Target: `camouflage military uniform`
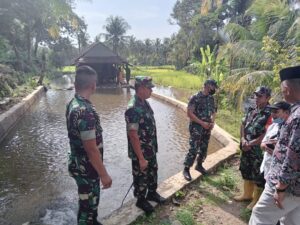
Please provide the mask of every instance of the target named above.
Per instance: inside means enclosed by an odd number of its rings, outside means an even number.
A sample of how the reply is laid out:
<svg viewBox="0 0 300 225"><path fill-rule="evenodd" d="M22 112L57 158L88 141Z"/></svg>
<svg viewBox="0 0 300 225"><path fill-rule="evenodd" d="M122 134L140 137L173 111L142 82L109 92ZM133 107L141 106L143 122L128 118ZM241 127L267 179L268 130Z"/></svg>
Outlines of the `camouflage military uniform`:
<svg viewBox="0 0 300 225"><path fill-rule="evenodd" d="M75 96L67 106L66 114L68 134L70 146L68 168L70 176L74 178L78 187L79 201L78 220L78 224L83 225L92 225L97 218L97 210L99 202L100 192L99 176L89 161L87 154L83 146L83 140L96 139L96 143L102 156L103 154L103 150L102 129L100 123L100 119L94 107L91 102L83 98L76 93Z"/></svg>
<svg viewBox="0 0 300 225"><path fill-rule="evenodd" d="M155 125L154 113L152 109L147 100L142 101L135 94L129 102L128 107L125 113L125 118L127 127L127 131L134 129L137 130L141 146L141 149L144 157L148 162L148 168L144 171L140 170L139 162L132 146L128 135L127 134L128 142L128 155L132 162L132 171L134 187L134 195L139 198L141 197L145 197L147 191L152 192L156 191L157 187L157 173L158 167L156 157L157 150L158 150L157 144L156 123Z"/></svg>
<svg viewBox="0 0 300 225"><path fill-rule="evenodd" d="M243 179L253 181L257 184L258 187L264 187L264 183L265 183L264 179L263 174L260 173L260 168L263 158L263 154L260 145L253 145L249 151L241 151L241 156L240 169ZM249 108L248 112L243 120L244 128L244 136L247 141L250 141L255 139L262 135L266 131L266 126L270 118L271 112L269 108L266 107L260 110L252 108Z"/></svg>
<svg viewBox="0 0 300 225"><path fill-rule="evenodd" d="M190 148L188 153L183 164L187 167L191 167L193 164L198 153L198 160L203 162L207 155L207 150L211 132L210 130L205 129L199 124L191 121L189 125L190 138L189 139ZM201 91L196 94L192 96L188 104L188 109L192 110L197 117L202 120L208 122L212 122L211 117L216 111L216 107L214 99L211 95L204 95Z"/></svg>

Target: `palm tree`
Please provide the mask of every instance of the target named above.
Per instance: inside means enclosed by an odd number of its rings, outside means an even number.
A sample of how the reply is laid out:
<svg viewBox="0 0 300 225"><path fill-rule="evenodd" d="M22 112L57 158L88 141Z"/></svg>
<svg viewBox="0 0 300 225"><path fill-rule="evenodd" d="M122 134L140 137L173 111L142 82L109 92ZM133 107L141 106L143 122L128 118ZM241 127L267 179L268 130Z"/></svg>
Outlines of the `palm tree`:
<svg viewBox="0 0 300 225"><path fill-rule="evenodd" d="M225 36L224 45L220 47L218 58L224 58L229 68L229 75L223 83L223 87L231 96L237 104L237 106L241 106L241 104L247 95L257 86L263 84L267 84L275 89L279 87L277 73L282 67L294 64L297 64L297 47L300 44L299 39L300 35L299 28L300 23L298 12L289 5L288 1L274 0L255 0L248 10L246 11L246 15L251 16L252 22L249 27L244 27L234 23L230 23L226 25L224 30Z"/></svg>
<svg viewBox="0 0 300 225"><path fill-rule="evenodd" d="M106 43L111 46L113 51L116 53L120 52L119 49L122 45L123 46L128 38L128 36L125 36L126 32L130 29L130 25L123 18L119 16L111 16L106 19L107 24L102 27L106 30L106 33L102 34L105 38Z"/></svg>

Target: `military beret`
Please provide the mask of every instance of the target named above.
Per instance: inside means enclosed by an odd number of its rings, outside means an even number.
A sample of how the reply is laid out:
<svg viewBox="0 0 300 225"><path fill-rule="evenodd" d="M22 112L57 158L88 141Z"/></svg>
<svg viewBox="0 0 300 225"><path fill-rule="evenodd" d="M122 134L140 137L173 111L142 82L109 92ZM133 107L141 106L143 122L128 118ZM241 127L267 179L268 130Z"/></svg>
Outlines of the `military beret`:
<svg viewBox="0 0 300 225"><path fill-rule="evenodd" d="M279 75L280 73L280 78L281 82L285 80L296 79L300 79L300 65L297 66L284 68L285 69L280 70Z"/></svg>
<svg viewBox="0 0 300 225"><path fill-rule="evenodd" d="M205 81L204 84L205 85L211 85L215 87L216 88L218 88L217 82L213 79L209 79Z"/></svg>
<svg viewBox="0 0 300 225"><path fill-rule="evenodd" d="M152 82L152 78L148 76L136 76L135 79L135 86L144 86L149 88L153 88L154 86L154 84Z"/></svg>
<svg viewBox="0 0 300 225"><path fill-rule="evenodd" d="M254 94L264 95L269 96L271 96L271 89L265 86L261 86L257 87L257 88L254 92Z"/></svg>

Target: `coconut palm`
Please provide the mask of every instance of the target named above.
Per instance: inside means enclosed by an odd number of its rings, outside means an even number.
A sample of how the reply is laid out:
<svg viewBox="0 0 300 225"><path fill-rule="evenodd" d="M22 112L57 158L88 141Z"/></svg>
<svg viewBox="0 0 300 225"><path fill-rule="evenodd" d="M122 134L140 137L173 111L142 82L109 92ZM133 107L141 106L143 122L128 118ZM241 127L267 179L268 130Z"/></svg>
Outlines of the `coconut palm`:
<svg viewBox="0 0 300 225"><path fill-rule="evenodd" d="M287 0L256 0L247 11L246 14L252 16L253 22L251 25L251 31L256 40L262 40L263 36L267 35L278 41L282 41L284 40L288 30L296 19L297 14L296 10L291 9L290 5L289 5Z"/></svg>
<svg viewBox="0 0 300 225"><path fill-rule="evenodd" d="M299 17L299 12L289 5L287 1L275 0L256 0L246 12L247 15L252 17L252 24L248 27L244 27L234 23L227 24L224 29L224 40L226 44L220 47L218 59L224 59L229 68L229 75L223 83L224 88L230 95L233 100L232 102L236 102L237 106L241 106L241 102L250 94L257 85L266 84L274 88L278 88L278 76L275 76L281 68L285 66L299 63L299 58L297 58L297 49L299 51L299 39L300 35L299 26L300 22Z"/></svg>
<svg viewBox="0 0 300 225"><path fill-rule="evenodd" d="M107 24L102 27L106 30L106 33L100 34L105 37L105 41L108 45L112 47L112 50L116 53L120 52L118 49L124 45L129 36L125 36L126 32L130 29L130 25L123 18L119 16L111 16L106 19L106 23Z"/></svg>

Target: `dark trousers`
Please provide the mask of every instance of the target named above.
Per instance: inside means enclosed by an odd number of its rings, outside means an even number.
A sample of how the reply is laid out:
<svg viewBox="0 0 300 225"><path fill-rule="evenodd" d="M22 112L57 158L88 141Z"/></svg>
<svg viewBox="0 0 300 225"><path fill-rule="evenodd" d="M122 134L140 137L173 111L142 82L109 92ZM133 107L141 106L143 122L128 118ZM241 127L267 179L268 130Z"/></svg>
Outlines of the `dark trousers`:
<svg viewBox="0 0 300 225"><path fill-rule="evenodd" d="M140 170L139 161L137 160L132 160L132 172L133 178L134 192L134 196L138 198L146 197L147 191L151 192L155 192L157 188L157 172L158 168L156 156L148 160L148 167L143 171Z"/></svg>
<svg viewBox="0 0 300 225"><path fill-rule="evenodd" d="M79 208L77 218L78 225L93 225L96 220L97 220L98 212L98 208L100 196L100 186L99 179L90 179L77 176L76 176L72 178L74 178L78 187L79 203Z"/></svg>
<svg viewBox="0 0 300 225"><path fill-rule="evenodd" d="M263 160L263 155L261 150L259 146L252 146L250 150L245 152L241 150L240 168L239 166L239 168L241 172L241 174L244 180L249 180L254 182L258 187L263 188L264 188L265 184L264 174L260 173L260 167Z"/></svg>
<svg viewBox="0 0 300 225"><path fill-rule="evenodd" d="M198 162L202 163L206 158L207 156L207 151L210 137L211 133L203 130L203 131L199 133L196 135L191 134L189 141L190 146L189 151L187 154L185 158L184 165L187 167L191 167L193 164L198 153Z"/></svg>

